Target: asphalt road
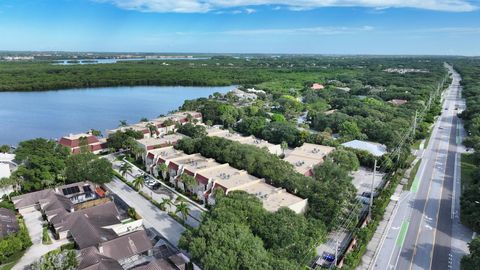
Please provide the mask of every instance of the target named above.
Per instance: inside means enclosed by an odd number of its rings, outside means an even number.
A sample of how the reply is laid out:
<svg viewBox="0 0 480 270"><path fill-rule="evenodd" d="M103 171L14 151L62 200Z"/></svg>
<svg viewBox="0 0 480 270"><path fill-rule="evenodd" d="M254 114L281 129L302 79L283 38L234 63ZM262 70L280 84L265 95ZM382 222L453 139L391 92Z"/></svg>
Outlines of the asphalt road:
<svg viewBox="0 0 480 270"><path fill-rule="evenodd" d="M177 247L181 234L186 230L183 226L165 212L159 209L127 185L115 177L113 180L105 185L111 191L116 194L130 206L134 208L140 216L142 216L146 228L152 228L157 231L171 244Z"/></svg>
<svg viewBox="0 0 480 270"><path fill-rule="evenodd" d="M437 120L433 129L430 142L422 154L420 166L411 189L402 193L396 209L393 215L384 239L380 245L379 253L373 268L378 269L459 269L461 257L468 251L467 242L471 240L472 232L460 224L459 217L460 173L459 166L460 159L459 154L462 148L459 144L461 137L460 121L456 115L465 106L460 97L459 76L452 68L453 81L449 88L444 94L444 103L441 116ZM455 110L456 106L460 110Z"/></svg>

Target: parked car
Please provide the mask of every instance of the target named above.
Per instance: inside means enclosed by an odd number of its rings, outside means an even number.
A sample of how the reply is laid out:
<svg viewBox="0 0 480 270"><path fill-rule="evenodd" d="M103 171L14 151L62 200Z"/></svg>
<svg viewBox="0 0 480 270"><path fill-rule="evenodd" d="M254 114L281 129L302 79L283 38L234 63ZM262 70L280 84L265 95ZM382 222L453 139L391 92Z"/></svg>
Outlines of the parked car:
<svg viewBox="0 0 480 270"><path fill-rule="evenodd" d="M370 198L371 196L371 192L364 192L360 195L363 197ZM374 198L378 196L378 192L374 192L373 195Z"/></svg>
<svg viewBox="0 0 480 270"><path fill-rule="evenodd" d="M317 260L316 264L319 265L324 268L330 268L334 262L335 260L335 255L331 253L327 252L323 252L322 256Z"/></svg>
<svg viewBox="0 0 480 270"><path fill-rule="evenodd" d="M364 204L369 204L370 202L370 201L369 197L359 196L357 196L357 200Z"/></svg>

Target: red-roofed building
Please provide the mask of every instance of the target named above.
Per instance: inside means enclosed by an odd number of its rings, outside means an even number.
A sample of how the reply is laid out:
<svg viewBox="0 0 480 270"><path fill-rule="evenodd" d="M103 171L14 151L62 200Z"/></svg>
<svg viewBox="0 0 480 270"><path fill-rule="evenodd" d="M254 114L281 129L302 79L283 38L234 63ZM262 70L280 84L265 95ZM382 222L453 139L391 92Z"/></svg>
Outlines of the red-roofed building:
<svg viewBox="0 0 480 270"><path fill-rule="evenodd" d="M106 139L99 139L95 136L90 134L82 133L80 134L71 134L68 136L63 137L59 140L59 144L64 146L70 149L72 154L77 154L81 152L82 140L85 140L85 146L84 144L86 150L91 152L97 154L103 151L107 148L106 145Z"/></svg>
<svg viewBox="0 0 480 270"><path fill-rule="evenodd" d="M311 89L316 90L321 90L325 88L324 85L318 83L314 83L311 87Z"/></svg>

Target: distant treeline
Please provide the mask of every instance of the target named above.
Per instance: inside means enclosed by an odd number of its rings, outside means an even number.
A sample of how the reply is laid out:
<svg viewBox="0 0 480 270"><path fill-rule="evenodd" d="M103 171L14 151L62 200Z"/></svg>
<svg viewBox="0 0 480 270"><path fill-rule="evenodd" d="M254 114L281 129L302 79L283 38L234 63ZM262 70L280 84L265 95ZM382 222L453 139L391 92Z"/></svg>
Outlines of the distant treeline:
<svg viewBox="0 0 480 270"><path fill-rule="evenodd" d="M299 90L314 82L324 82L328 80L341 80L345 82L357 81L364 85L388 85L395 77L404 76L399 74L382 72L380 77L378 72L388 67L408 66L414 68L430 68L435 65L417 58L339 58L317 57L288 57L274 58L270 57L250 59L227 57L215 57L204 60L163 61L159 60L145 61L127 61L113 64L69 65L55 65L48 61L0 62L0 91L35 91L92 87L152 85L161 86L211 86L244 85L249 86L258 85L267 90L288 92L290 88ZM440 62L442 59L432 59L431 61Z"/></svg>

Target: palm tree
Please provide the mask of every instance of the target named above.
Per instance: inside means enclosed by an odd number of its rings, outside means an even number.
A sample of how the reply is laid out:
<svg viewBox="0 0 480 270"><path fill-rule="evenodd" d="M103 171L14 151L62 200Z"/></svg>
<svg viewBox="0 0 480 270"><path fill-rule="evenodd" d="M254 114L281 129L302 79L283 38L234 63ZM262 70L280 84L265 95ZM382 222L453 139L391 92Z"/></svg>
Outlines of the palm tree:
<svg viewBox="0 0 480 270"><path fill-rule="evenodd" d="M132 183L134 187L136 190L140 190L144 185L144 177L142 176L137 177L135 180L134 179Z"/></svg>
<svg viewBox="0 0 480 270"><path fill-rule="evenodd" d="M13 177L5 177L0 179L0 188L5 194L9 186L13 186L12 187L16 184L16 182ZM7 196L10 201L10 193L7 193Z"/></svg>
<svg viewBox="0 0 480 270"><path fill-rule="evenodd" d="M84 136L81 136L79 139L79 144L81 153L89 152L89 147L88 138Z"/></svg>
<svg viewBox="0 0 480 270"><path fill-rule="evenodd" d="M144 153L144 149L142 148L133 140L133 143L130 144L130 150L131 154L135 156L136 159L138 159L140 155L142 155Z"/></svg>
<svg viewBox="0 0 480 270"><path fill-rule="evenodd" d="M90 130L91 134L97 137L103 137L102 132L98 130L92 129Z"/></svg>
<svg viewBox="0 0 480 270"><path fill-rule="evenodd" d="M285 150L288 149L288 143L284 141L282 141L280 145L282 152L283 156L285 154Z"/></svg>
<svg viewBox="0 0 480 270"><path fill-rule="evenodd" d="M131 173L132 171L132 165L129 163L125 162L120 166L119 170L122 176L125 178L127 173Z"/></svg>
<svg viewBox="0 0 480 270"><path fill-rule="evenodd" d="M151 136L153 137L155 133L156 135L158 131L158 130L157 126L152 123L148 123L146 126L147 129L148 127Z"/></svg>
<svg viewBox="0 0 480 270"><path fill-rule="evenodd" d="M182 174L181 179L182 182L184 183L185 187L186 190L191 191L193 188L197 183L196 179L194 177L187 174Z"/></svg>
<svg viewBox="0 0 480 270"><path fill-rule="evenodd" d="M126 120L120 120L119 123L119 127L126 127L128 125Z"/></svg>
<svg viewBox="0 0 480 270"><path fill-rule="evenodd" d="M167 198L163 198L160 204L159 205L160 209L164 211L167 209L167 205L170 208L172 205L173 204L171 199Z"/></svg>
<svg viewBox="0 0 480 270"><path fill-rule="evenodd" d="M184 223L185 223L189 214L190 210L188 207L188 205L183 201L181 201L179 205L176 205L176 207L175 214L180 213L182 214L182 219Z"/></svg>
<svg viewBox="0 0 480 270"><path fill-rule="evenodd" d="M188 122L192 122L193 118L194 117L190 114L187 114L187 120Z"/></svg>
<svg viewBox="0 0 480 270"><path fill-rule="evenodd" d="M167 166L165 163L160 163L162 164L157 165L157 170L161 176L163 180L166 180L167 176L168 167Z"/></svg>
<svg viewBox="0 0 480 270"><path fill-rule="evenodd" d="M170 118L166 119L163 123L163 124L165 127L174 125L176 123Z"/></svg>
<svg viewBox="0 0 480 270"><path fill-rule="evenodd" d="M140 120L140 122L148 122L148 118L144 117L143 116Z"/></svg>

